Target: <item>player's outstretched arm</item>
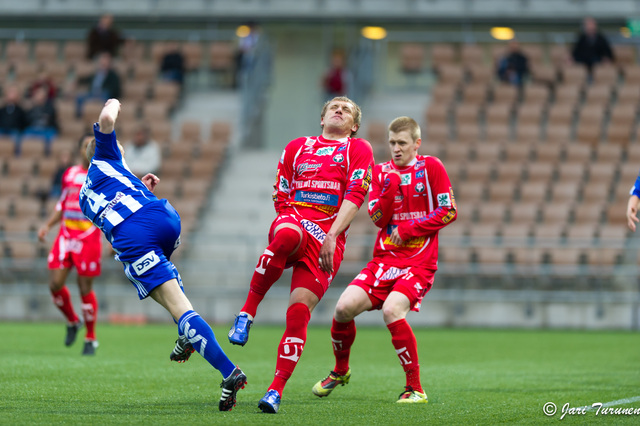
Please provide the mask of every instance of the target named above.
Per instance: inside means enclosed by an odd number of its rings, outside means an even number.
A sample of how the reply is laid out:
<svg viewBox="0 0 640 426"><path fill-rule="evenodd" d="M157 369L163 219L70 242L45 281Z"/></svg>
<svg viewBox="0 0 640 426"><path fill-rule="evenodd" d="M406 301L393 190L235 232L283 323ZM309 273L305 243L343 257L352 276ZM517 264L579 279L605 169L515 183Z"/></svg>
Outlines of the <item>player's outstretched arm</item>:
<svg viewBox="0 0 640 426"><path fill-rule="evenodd" d="M112 133L115 127L115 123L119 113L120 109L120 104L119 100L115 99L108 99L100 114L98 121L100 128L100 132L106 134Z"/></svg>
<svg viewBox="0 0 640 426"><path fill-rule="evenodd" d="M636 195L632 195L629 199L626 213L627 217L627 222L628 226L631 230L635 232L636 228L636 224L640 221L637 216L638 210L638 204L640 203L640 199Z"/></svg>

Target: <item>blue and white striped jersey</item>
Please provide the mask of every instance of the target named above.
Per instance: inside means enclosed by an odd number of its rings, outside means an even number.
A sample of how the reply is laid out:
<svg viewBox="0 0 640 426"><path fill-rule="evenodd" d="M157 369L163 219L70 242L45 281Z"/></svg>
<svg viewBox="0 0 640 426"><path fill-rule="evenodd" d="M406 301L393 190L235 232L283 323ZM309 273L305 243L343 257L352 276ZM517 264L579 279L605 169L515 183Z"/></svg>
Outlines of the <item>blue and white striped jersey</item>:
<svg viewBox="0 0 640 426"><path fill-rule="evenodd" d="M630 191L630 195L635 195L639 197L640 197L640 175L639 175L636 180L633 187L632 187Z"/></svg>
<svg viewBox="0 0 640 426"><path fill-rule="evenodd" d="M104 134L99 131L99 123L94 123L94 132L96 143L95 153L87 173L86 179L80 191L80 206L85 216L104 232L110 242L112 229L138 210L147 203L157 200L156 196L130 171L119 149L117 144L115 131L109 134Z"/></svg>

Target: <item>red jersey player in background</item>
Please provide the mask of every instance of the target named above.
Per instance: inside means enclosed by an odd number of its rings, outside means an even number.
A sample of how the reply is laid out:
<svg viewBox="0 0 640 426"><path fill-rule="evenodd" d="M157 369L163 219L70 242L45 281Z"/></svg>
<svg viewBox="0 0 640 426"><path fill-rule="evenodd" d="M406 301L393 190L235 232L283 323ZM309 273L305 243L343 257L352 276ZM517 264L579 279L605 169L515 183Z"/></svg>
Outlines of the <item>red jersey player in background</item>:
<svg viewBox="0 0 640 426"><path fill-rule="evenodd" d="M94 355L98 345L95 332L98 308L97 298L92 288L94 278L101 273L101 232L83 214L79 205L79 192L85 180L89 164L84 153L93 136L84 136L79 143L81 162L67 169L62 178L62 192L59 200L47 221L38 231L38 237L42 242L51 227L60 221L60 229L48 257L48 266L50 270L50 289L54 303L64 315L68 322L65 343L66 347L72 345L83 322L77 315L72 304L70 293L65 284L66 279L72 267L76 268L82 303L81 307L86 333L83 355Z"/></svg>
<svg viewBox="0 0 640 426"><path fill-rule="evenodd" d="M397 402L402 403L427 403L427 398L420 381L416 337L405 318L409 310L418 311L424 295L431 289L437 267L438 247L438 231L456 219L457 215L455 202L449 178L441 161L437 157L417 155L421 142L420 129L416 121L408 117L398 117L389 124L389 141L392 160L375 166L368 208L369 215L379 230L374 248L373 258L343 292L336 305L331 332L331 336L336 364L329 376L317 383L312 390L314 394L321 397L329 395L336 386L348 384L351 374L349 363L350 349L356 337L355 317L364 311L381 309L384 320L391 334L391 339L406 376L406 385Z"/></svg>
<svg viewBox="0 0 640 426"><path fill-rule="evenodd" d="M279 162L273 199L277 215L269 231L269 244L260 258L251 281L248 297L228 335L232 344L244 345L259 304L274 282L278 280L285 267L293 267L289 305L286 315L286 329L278 348L275 377L264 397L259 401L259 408L265 413L277 413L283 390L301 355L306 341L307 327L311 313L326 291L343 258L347 229L363 202L369 187L373 165L372 148L366 140L354 137L360 125L361 111L355 103L346 97L336 97L326 103L321 112L322 136L296 138L287 145Z"/></svg>

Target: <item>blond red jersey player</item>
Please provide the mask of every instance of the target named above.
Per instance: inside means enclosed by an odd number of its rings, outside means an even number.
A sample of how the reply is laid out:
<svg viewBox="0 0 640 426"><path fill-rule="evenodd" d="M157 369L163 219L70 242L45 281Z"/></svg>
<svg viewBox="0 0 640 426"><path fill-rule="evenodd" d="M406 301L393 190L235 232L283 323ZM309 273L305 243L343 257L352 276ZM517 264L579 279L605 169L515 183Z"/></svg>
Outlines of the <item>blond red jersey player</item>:
<svg viewBox="0 0 640 426"><path fill-rule="evenodd" d="M80 162L66 170L62 178L62 192L54 210L50 215L46 223L41 226L38 232L39 239L43 241L50 228L59 222L60 228L48 257L48 267L50 271L50 280L49 285L53 301L68 321L65 346L72 345L83 322L86 328L85 344L83 350L83 355L93 355L97 346L95 328L98 310L98 303L93 287L93 279L101 273L101 233L83 214L79 205L79 192L87 174L88 162L83 154L92 136L83 136L79 142ZM82 303L81 308L84 321L80 320L74 309L69 291L65 284L66 278L73 267L77 270L78 282Z"/></svg>
<svg viewBox="0 0 640 426"><path fill-rule="evenodd" d="M329 395L336 386L347 384L352 376L349 364L350 349L356 337L355 317L364 311L380 309L391 336L392 342L405 373L406 385L397 402L402 403L427 403L427 396L421 385L416 338L405 317L410 310L417 311L424 296L432 287L437 266L438 246L438 231L455 220L457 216L456 206L449 178L441 161L435 157L418 155L418 149L421 145L420 128L414 120L408 117L398 117L389 124L389 145L393 161L375 165L368 209L372 221L379 228L372 259L341 295L335 309L331 331L331 336L336 364L329 376L314 385L312 392L321 397Z"/></svg>
<svg viewBox="0 0 640 426"><path fill-rule="evenodd" d="M370 184L373 165L372 148L366 140L354 137L360 125L361 110L353 101L345 97L336 97L325 104L321 112L322 136L296 138L287 145L279 162L273 199L277 215L269 231L269 244L260 258L252 278L247 299L229 333L229 341L234 344L243 345L247 343L248 333L260 303L273 283L277 281L286 267L293 267L289 306L286 313L286 329L278 348L275 377L264 397L259 401L259 408L265 413L274 413L278 411L284 388L299 360L306 342L308 322L312 311L327 290L342 261L347 229L364 200Z"/></svg>

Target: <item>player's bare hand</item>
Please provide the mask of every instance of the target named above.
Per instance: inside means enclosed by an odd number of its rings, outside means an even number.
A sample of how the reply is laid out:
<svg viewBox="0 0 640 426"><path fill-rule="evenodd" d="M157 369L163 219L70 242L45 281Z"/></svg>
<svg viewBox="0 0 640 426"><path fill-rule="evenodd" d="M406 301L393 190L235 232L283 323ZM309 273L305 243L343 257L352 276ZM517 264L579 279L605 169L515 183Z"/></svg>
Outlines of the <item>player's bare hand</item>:
<svg viewBox="0 0 640 426"><path fill-rule="evenodd" d="M627 223L629 228L630 228L634 233L636 229L636 225L640 220L637 216L637 207L634 205L628 207L627 212Z"/></svg>
<svg viewBox="0 0 640 426"><path fill-rule="evenodd" d="M117 110L120 111L121 105L120 101L118 99L112 98L110 99L108 99L105 103L105 107L109 107L109 106L113 105L113 109L114 107L115 109L117 104Z"/></svg>
<svg viewBox="0 0 640 426"><path fill-rule="evenodd" d="M336 237L331 235L332 234L327 234L320 250L319 257L319 265L321 270L328 273L333 273L333 261L336 245Z"/></svg>
<svg viewBox="0 0 640 426"><path fill-rule="evenodd" d="M44 225L40 227L38 231L38 238L40 242L45 242L45 237L49 230L49 227L46 225Z"/></svg>
<svg viewBox="0 0 640 426"><path fill-rule="evenodd" d="M401 246L404 242L402 238L400 237L397 226L392 232L390 236L390 239L392 243L398 246Z"/></svg>
<svg viewBox="0 0 640 426"><path fill-rule="evenodd" d="M152 192L153 192L157 184L159 183L160 179L152 173L147 173L141 180L146 187Z"/></svg>

